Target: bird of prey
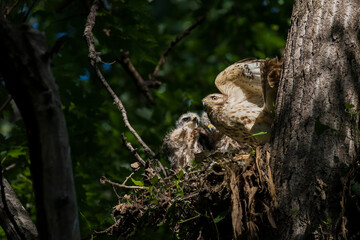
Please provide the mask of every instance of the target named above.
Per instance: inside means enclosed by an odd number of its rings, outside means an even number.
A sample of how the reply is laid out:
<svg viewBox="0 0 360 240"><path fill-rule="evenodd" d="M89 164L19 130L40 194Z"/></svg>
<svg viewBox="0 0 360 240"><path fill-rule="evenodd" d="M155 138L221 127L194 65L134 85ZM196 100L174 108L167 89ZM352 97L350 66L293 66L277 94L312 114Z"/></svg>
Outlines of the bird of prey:
<svg viewBox="0 0 360 240"><path fill-rule="evenodd" d="M172 169L176 171L183 169L190 165L190 161L195 158L195 154L200 152L207 148L207 143L205 130L199 126L200 118L196 113L188 112L189 113L182 114L176 123L176 128L169 132L165 137L163 141L162 150L166 155L171 164Z"/></svg>
<svg viewBox="0 0 360 240"><path fill-rule="evenodd" d="M218 130L211 122L206 112L202 112L204 113L201 116L201 126L207 131L208 139L211 150L219 151L221 152L225 152L232 149L239 149L243 146L240 146L238 142L229 137Z"/></svg>
<svg viewBox="0 0 360 240"><path fill-rule="evenodd" d="M203 103L210 120L217 129L241 144L247 144L251 146L255 146L268 141L273 120L272 112L277 92L278 84L282 67L282 62L275 58L262 60L256 59L245 59L235 63L223 70L215 79L215 84L221 93L210 94L203 99Z"/></svg>

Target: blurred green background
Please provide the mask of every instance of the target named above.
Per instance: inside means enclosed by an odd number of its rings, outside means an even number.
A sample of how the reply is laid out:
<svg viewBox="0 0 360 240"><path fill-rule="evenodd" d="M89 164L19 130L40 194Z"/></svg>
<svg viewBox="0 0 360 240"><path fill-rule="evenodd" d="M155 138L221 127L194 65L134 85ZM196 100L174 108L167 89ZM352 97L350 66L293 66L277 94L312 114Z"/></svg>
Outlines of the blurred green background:
<svg viewBox="0 0 360 240"><path fill-rule="evenodd" d="M210 93L217 92L214 82L216 75L230 64L241 59L251 57L261 58L281 56L284 48L289 27L293 1L277 0L273 1L197 0L103 0L99 10L94 31L96 50L101 52L102 61L111 62L121 57L120 48L130 52L130 59L145 80L153 71L161 55L170 42L200 17L206 15L206 20L174 47L159 73L160 88L150 90L157 104L151 105L137 89L132 79L118 63L102 65L102 71L107 80L124 103L130 122L143 139L155 152L159 151L162 139L182 113L189 111L202 112L201 99ZM93 230L102 230L114 223L111 217L112 207L117 204L117 199L110 185L100 185L99 178L103 175L116 182L122 182L131 171L130 165L134 160L133 156L122 146L121 133L125 132L128 139L144 157L144 152L130 133L125 130L121 115L110 96L95 75L88 61L88 49L83 36L84 27L92 2L87 0L17 1L8 0L0 3L2 10L7 6L14 6L7 18L14 25L26 23L45 34L49 48L53 46L58 38L64 37L64 46L54 58L52 70L59 88L66 119L71 145L82 239L91 239ZM0 157L5 176L11 183L23 204L35 220L34 196L29 168L29 160L24 126L9 104L0 115ZM161 229L156 232L140 228L130 239L172 239L167 229ZM0 84L0 104L4 103L8 97L5 87ZM98 237L95 239L114 239L114 237ZM0 228L0 239L6 236Z"/></svg>

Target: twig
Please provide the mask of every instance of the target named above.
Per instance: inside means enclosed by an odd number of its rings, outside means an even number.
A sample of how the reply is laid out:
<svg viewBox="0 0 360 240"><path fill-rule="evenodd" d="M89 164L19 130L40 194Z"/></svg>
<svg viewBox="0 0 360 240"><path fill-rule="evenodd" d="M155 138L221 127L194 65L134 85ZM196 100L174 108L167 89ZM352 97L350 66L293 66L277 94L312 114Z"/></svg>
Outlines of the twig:
<svg viewBox="0 0 360 240"><path fill-rule="evenodd" d="M169 45L165 50L160 58L160 59L156 67L155 68L153 74L148 78L152 81L155 81L158 75L158 73L162 64L164 64L169 53L177 43L181 40L186 36L190 34L189 33L201 23L204 21L205 17L206 16L201 16L203 17L198 18L196 22L189 27L183 32L174 39L173 39Z"/></svg>
<svg viewBox="0 0 360 240"><path fill-rule="evenodd" d="M110 94L113 98L115 103L122 114L123 119L125 125L129 130L135 137L144 149L146 153L154 157L155 153L151 150L132 127L128 120L126 111L121 101L112 89L105 79L97 65L97 62L101 61L99 54L95 50L94 39L92 34L92 30L95 24L95 19L97 14L97 10L99 6L99 0L94 0L94 1L87 19L84 32L84 36L87 42L89 49L89 55L88 55L91 64L94 68L97 75Z"/></svg>
<svg viewBox="0 0 360 240"><path fill-rule="evenodd" d="M133 176L132 175L136 172L132 172L124 181L122 184L125 185L129 178Z"/></svg>
<svg viewBox="0 0 360 240"><path fill-rule="evenodd" d="M149 74L148 81L145 81L138 72L130 60L128 51L121 50L122 56L118 61L122 66L134 80L136 85L140 91L144 94L151 104L155 103L153 98L150 92L149 87L157 87L161 85L161 82L156 79L161 66L165 61L169 53L178 42L186 36L197 26L205 19L204 15L203 17L199 18L196 22L179 35L173 40L171 41L170 45L166 48L152 74Z"/></svg>
<svg viewBox="0 0 360 240"><path fill-rule="evenodd" d="M195 197L199 195L199 192L195 192L195 193L190 194L187 196L180 198L179 201L181 201Z"/></svg>
<svg viewBox="0 0 360 240"><path fill-rule="evenodd" d="M6 167L5 166L4 172L7 171L11 170L12 168L16 167L16 163L14 163L10 165Z"/></svg>
<svg viewBox="0 0 360 240"><path fill-rule="evenodd" d="M7 99L0 108L0 114L10 102L12 99L12 98L9 94L9 97Z"/></svg>
<svg viewBox="0 0 360 240"><path fill-rule="evenodd" d="M146 189L144 190L148 189L146 187L138 186L130 186L117 183L113 182L110 180L109 180L104 176L103 175L100 179L100 183L104 184L107 183L120 188L137 189Z"/></svg>
<svg viewBox="0 0 360 240"><path fill-rule="evenodd" d="M136 149L134 149L132 145L130 144L132 143L127 142L127 140L123 132L122 135L123 144L131 153L137 160L138 161L144 166L142 167L146 167L146 163L137 152Z"/></svg>
<svg viewBox="0 0 360 240"><path fill-rule="evenodd" d="M112 186L113 190L116 195L118 199L121 199L121 196L117 193L116 188L113 184Z"/></svg>
<svg viewBox="0 0 360 240"><path fill-rule="evenodd" d="M134 66L131 62L129 56L129 52L121 49L120 52L122 53L122 57L118 61L122 66L134 80L136 85L140 91L144 94L151 104L154 104L155 102L152 96L148 87L148 85L143 79Z"/></svg>
<svg viewBox="0 0 360 240"><path fill-rule="evenodd" d="M5 6L5 11L4 18L6 18L11 12L18 3L19 2L18 0L16 1L10 6Z"/></svg>
<svg viewBox="0 0 360 240"><path fill-rule="evenodd" d="M112 235L110 234L112 233L114 228L116 228L119 224L119 223L121 220L121 218L119 219L112 225L108 228L104 230L100 231L96 231L96 230L92 233L95 235L108 234Z"/></svg>
<svg viewBox="0 0 360 240"><path fill-rule="evenodd" d="M168 176L167 172L161 163L158 159L155 159L155 160L159 166L162 171L164 175L164 177L167 177Z"/></svg>

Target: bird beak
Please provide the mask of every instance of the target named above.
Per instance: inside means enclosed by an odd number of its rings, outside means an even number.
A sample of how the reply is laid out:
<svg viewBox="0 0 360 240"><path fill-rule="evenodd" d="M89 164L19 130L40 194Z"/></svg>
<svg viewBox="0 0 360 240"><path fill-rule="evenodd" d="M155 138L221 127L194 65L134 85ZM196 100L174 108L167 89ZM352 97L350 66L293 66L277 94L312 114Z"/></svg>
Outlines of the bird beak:
<svg viewBox="0 0 360 240"><path fill-rule="evenodd" d="M197 123L198 124L199 123L199 119L195 116L193 116L189 122L192 121Z"/></svg>
<svg viewBox="0 0 360 240"><path fill-rule="evenodd" d="M207 124L207 128L211 131L210 132L216 131L214 130L216 129L214 125L210 124L208 126Z"/></svg>
<svg viewBox="0 0 360 240"><path fill-rule="evenodd" d="M209 101L205 98L201 100L203 101L202 102L203 106L206 106L208 102Z"/></svg>

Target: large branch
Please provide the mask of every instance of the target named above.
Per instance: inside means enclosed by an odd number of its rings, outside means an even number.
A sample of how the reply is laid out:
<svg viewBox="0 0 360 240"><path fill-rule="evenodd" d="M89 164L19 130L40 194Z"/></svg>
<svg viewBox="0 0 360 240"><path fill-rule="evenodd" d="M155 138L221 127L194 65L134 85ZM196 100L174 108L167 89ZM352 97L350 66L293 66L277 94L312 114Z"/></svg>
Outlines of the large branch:
<svg viewBox="0 0 360 240"><path fill-rule="evenodd" d="M40 239L80 239L78 215L69 144L65 120L56 83L50 69L50 63L47 52L45 37L37 31L24 26L17 28L12 27L4 18L0 16L0 73L5 81L6 87L16 103L22 115L26 128L30 149L31 169L36 200L37 214L37 223Z"/></svg>
<svg viewBox="0 0 360 240"><path fill-rule="evenodd" d="M8 240L33 240L38 239L38 235L37 230L28 213L22 205L8 181L3 177L0 168L0 224L4 230L6 234Z"/></svg>

